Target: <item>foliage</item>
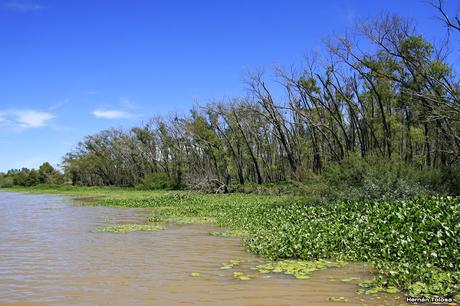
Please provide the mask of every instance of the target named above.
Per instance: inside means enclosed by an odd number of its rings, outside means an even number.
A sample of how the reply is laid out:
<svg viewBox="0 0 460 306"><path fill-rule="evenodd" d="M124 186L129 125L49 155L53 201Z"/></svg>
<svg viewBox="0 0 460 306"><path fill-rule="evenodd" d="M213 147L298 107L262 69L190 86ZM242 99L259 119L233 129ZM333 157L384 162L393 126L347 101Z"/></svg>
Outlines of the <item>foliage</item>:
<svg viewBox="0 0 460 306"><path fill-rule="evenodd" d="M458 197L460 194L460 165L449 167L442 167L438 169L432 169L428 171L424 171L421 177L421 182L426 185L428 189L435 190L443 194L457 195Z"/></svg>
<svg viewBox="0 0 460 306"><path fill-rule="evenodd" d="M395 158L391 160L368 158L363 159L355 155L351 155L340 163L334 164L328 167L320 178L324 190L320 190L326 199L330 201L343 200L357 200L355 201L370 200L401 199L429 194L439 186L428 185L425 178L426 172L416 168Z"/></svg>
<svg viewBox="0 0 460 306"><path fill-rule="evenodd" d="M162 229L159 225L153 224L116 224L118 225L114 225L103 227L97 230L100 232L106 232L125 233L137 231L154 231Z"/></svg>
<svg viewBox="0 0 460 306"><path fill-rule="evenodd" d="M211 192L229 192L233 191L278 194L282 193L307 194L311 183L328 200L337 200L349 196L353 199L394 199L426 193L455 194L459 189L458 165L460 161L460 82L455 68L443 54L447 46L437 46L418 33L410 22L398 16L384 15L376 19L364 21L357 25L354 32L328 40L324 53L297 70L289 72L277 69L278 83L284 92L267 82L260 72L247 77L249 92L247 97L215 102L192 109L188 115L175 115L168 118L157 117L146 124L126 130L110 129L85 137L64 159L65 173L73 184L92 186L139 186L143 188L181 188ZM421 181L421 172L433 172Z"/></svg>
<svg viewBox="0 0 460 306"><path fill-rule="evenodd" d="M388 289L393 286L412 293L419 292L441 296L450 296L460 293L458 288L460 256L458 248L460 233L458 222L460 211L460 198L446 197L419 197L401 200L365 201L343 201L336 204L319 204L308 198L296 196L271 196L248 194L207 195L190 192L149 192L115 188L105 188L59 187L49 190L39 186L34 189L38 192L49 191L88 197L107 197L92 204L128 207L153 207L152 219L155 223L176 221L185 222L210 222L226 227L230 231L246 233L244 242L249 251L271 258L299 258L305 260L332 258L339 260L346 260L372 262L379 273L374 285Z"/></svg>
<svg viewBox="0 0 460 306"><path fill-rule="evenodd" d="M10 170L5 174L0 172L0 187L10 187L14 185L19 186L29 187L34 186L41 184L64 184L64 176L60 172L55 170L47 161L40 166L38 170L25 168L21 169L14 169Z"/></svg>
<svg viewBox="0 0 460 306"><path fill-rule="evenodd" d="M14 182L12 177L2 176L0 174L0 188L9 188L14 186Z"/></svg>
<svg viewBox="0 0 460 306"><path fill-rule="evenodd" d="M273 258L302 258L306 259L331 258L373 262L380 273L377 283L384 286L393 286L407 290L412 293L434 294L440 296L458 294L460 256L458 248L460 229L458 225L460 210L460 199L427 197L401 201L357 202L346 202L335 205L315 206L299 202L274 208L265 215L267 221L245 241L251 251Z"/></svg>
<svg viewBox="0 0 460 306"><path fill-rule="evenodd" d="M66 188L54 190L66 194L89 196L105 196L106 198L93 203L99 205L154 208L151 219L156 223L173 221L212 222L235 232L240 231L245 234L244 244L250 251L273 259L296 258L307 260L329 259L372 262L378 273L373 287L388 289L395 287L413 294L420 292L424 295L450 296L459 295L460 259L459 246L460 228L458 223L460 211L460 198L448 197L416 197L403 200L359 201L342 201L335 204L318 204L305 197L293 196L272 196L248 194L231 194L209 195L190 192L149 192L115 188Z"/></svg>
<svg viewBox="0 0 460 306"><path fill-rule="evenodd" d="M170 189L174 187L174 182L164 173L150 173L145 175L141 182L136 188L148 190L165 189Z"/></svg>
<svg viewBox="0 0 460 306"><path fill-rule="evenodd" d="M298 279L306 279L310 277L311 272L328 268L333 267L339 267L344 264L339 262L334 262L323 260L312 261L286 260L281 260L267 263L256 267L257 271L263 273L267 273L271 272L288 274L293 276Z"/></svg>
<svg viewBox="0 0 460 306"><path fill-rule="evenodd" d="M189 115L155 119L140 127L134 127L129 130L113 129L85 137L74 150L64 157L65 178L79 186L139 186L136 190L129 189L35 186L64 182L64 178L47 163L38 170L13 170L0 176L0 186L34 186L28 190L90 195L95 205L104 205L153 208L152 221L187 223L211 222L228 228L228 234L245 233L244 242L249 251L274 259L295 258L309 261L326 258L372 262L379 273L368 291L395 291L397 287L414 295L459 295L459 223L460 199L442 195L460 195L460 81L454 68L443 54L446 46L436 46L417 33L411 23L397 16L384 15L378 19L359 23L355 33L329 40L321 66L313 61L295 73L276 71L285 94L273 95L279 91L265 82L262 74L253 74L247 81L250 91L248 97L211 103L190 111ZM185 188L199 190L207 183L206 191L241 192L222 195L159 191L149 192L141 189ZM455 22L442 15L449 29L457 29ZM438 11L444 11L440 1Z"/></svg>

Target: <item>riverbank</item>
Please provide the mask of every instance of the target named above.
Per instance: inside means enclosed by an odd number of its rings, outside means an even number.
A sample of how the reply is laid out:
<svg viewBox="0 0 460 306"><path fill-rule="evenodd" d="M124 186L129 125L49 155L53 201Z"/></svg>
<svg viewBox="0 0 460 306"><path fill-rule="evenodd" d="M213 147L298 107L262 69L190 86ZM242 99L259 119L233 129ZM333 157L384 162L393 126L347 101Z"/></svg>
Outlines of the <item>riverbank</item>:
<svg viewBox="0 0 460 306"><path fill-rule="evenodd" d="M240 194L211 195L177 191L145 191L117 188L92 188L65 186L57 187L40 186L31 188L15 188L7 190L26 192L62 194L92 200L86 204L123 207L146 207L154 209L150 220L157 223L166 222L189 223L213 223L225 228L221 236L236 235L243 236L244 245L249 251L272 259L291 258L314 260L327 258L350 261L362 261L372 263L377 272L376 279L372 285L375 293L395 287L412 296L459 297L459 268L460 254L458 249L459 241L460 199L449 197L441 198L429 197L409 199L402 201L354 202L343 202L329 205L314 203L301 197Z"/></svg>

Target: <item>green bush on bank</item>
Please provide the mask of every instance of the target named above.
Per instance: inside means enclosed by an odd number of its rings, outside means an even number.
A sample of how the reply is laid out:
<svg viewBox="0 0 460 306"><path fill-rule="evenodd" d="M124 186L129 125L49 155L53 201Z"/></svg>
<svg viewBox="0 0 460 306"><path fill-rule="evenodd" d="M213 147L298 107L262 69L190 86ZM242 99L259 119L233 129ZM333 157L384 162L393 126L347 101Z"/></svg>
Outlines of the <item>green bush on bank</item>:
<svg viewBox="0 0 460 306"><path fill-rule="evenodd" d="M137 189L144 190L170 189L174 188L174 184L173 180L169 178L167 174L163 173L150 173L146 175L145 176L140 184L136 186Z"/></svg>
<svg viewBox="0 0 460 306"><path fill-rule="evenodd" d="M460 166L428 169L422 169L412 166L404 161L396 159L389 160L374 158L365 159L353 154L338 163L330 164L321 174L309 173L302 182L288 181L261 184L247 183L243 185L233 184L229 187L230 192L249 193L271 195L300 195L305 196L316 202L320 201L326 203L348 201L395 200L404 199L410 197L436 195L460 195Z"/></svg>

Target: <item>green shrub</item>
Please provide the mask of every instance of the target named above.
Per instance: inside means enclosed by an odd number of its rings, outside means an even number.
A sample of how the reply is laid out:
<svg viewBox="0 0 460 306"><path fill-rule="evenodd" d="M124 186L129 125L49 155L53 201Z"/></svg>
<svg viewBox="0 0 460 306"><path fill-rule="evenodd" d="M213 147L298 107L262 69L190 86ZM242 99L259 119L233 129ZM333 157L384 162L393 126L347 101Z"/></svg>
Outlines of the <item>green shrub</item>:
<svg viewBox="0 0 460 306"><path fill-rule="evenodd" d="M145 190L167 189L172 189L174 186L174 181L169 178L167 174L163 173L150 173L146 175L145 175L141 183L137 187L137 188Z"/></svg>
<svg viewBox="0 0 460 306"><path fill-rule="evenodd" d="M352 155L340 163L333 164L326 169L324 173L320 178L322 188L321 193L330 201L357 200L372 200L403 199L407 197L427 195L431 192L421 183L421 179L423 172L399 160L374 159L370 158L366 159L361 158L355 155Z"/></svg>
<svg viewBox="0 0 460 306"><path fill-rule="evenodd" d="M0 177L0 188L6 188L13 187L14 183L13 182L13 178L9 177Z"/></svg>
<svg viewBox="0 0 460 306"><path fill-rule="evenodd" d="M437 192L437 193L451 195L460 195L460 165L455 165L450 167L443 167L439 169L435 169L427 170L423 172L422 181L428 188Z"/></svg>

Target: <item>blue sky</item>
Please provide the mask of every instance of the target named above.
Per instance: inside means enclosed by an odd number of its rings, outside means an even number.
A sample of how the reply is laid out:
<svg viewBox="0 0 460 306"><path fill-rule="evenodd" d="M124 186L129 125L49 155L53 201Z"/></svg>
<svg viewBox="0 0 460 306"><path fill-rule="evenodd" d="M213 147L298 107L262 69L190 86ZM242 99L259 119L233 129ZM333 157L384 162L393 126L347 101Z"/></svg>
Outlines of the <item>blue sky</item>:
<svg viewBox="0 0 460 306"><path fill-rule="evenodd" d="M228 98L246 94L243 75L262 67L268 70L275 64L283 66L300 65L304 54L313 50L320 50L324 37L344 33L358 18L375 16L382 12L391 12L415 19L419 30L429 38L439 37L444 31L432 8L421 0L374 0L272 1L266 0L186 1L110 0L46 1L0 0L0 172L11 168L36 167L46 160L57 164L84 136L112 127L129 127L144 122L155 115L176 112L184 113L197 103L205 103L213 99ZM448 1L449 7L456 5L455 1Z"/></svg>

